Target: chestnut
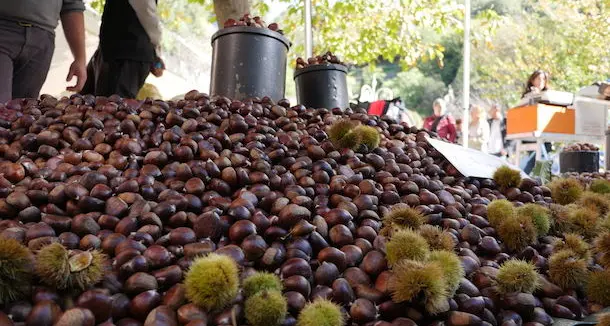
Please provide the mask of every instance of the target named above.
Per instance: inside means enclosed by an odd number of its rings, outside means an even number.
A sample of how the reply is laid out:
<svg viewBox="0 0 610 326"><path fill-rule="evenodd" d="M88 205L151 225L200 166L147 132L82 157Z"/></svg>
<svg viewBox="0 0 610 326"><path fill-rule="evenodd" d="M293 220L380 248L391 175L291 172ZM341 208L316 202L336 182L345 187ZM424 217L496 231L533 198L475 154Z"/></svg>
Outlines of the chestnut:
<svg viewBox="0 0 610 326"><path fill-rule="evenodd" d="M346 304L353 302L355 298L355 295L352 288L346 279L342 278L337 278L332 284L332 300L341 304Z"/></svg>
<svg viewBox="0 0 610 326"><path fill-rule="evenodd" d="M282 266L280 272L283 278L286 278L295 275L300 275L306 278L310 278L312 275L312 270L310 266L304 259L300 258L291 258L286 261Z"/></svg>
<svg viewBox="0 0 610 326"><path fill-rule="evenodd" d="M207 323L208 318L208 314L203 310L195 305L191 303L187 304L181 306L177 311L178 321L182 324L187 324L191 322L199 320Z"/></svg>
<svg viewBox="0 0 610 326"><path fill-rule="evenodd" d="M158 288L158 284L157 279L153 276L149 274L141 272L139 272L130 276L125 282L124 288L127 293L135 295L145 291L151 290L155 290Z"/></svg>
<svg viewBox="0 0 610 326"><path fill-rule="evenodd" d="M164 267L170 264L173 259L173 255L165 248L161 246L157 245L152 245L145 250L143 254L148 261L150 267L154 269Z"/></svg>
<svg viewBox="0 0 610 326"><path fill-rule="evenodd" d="M111 298L108 294L101 290L93 289L94 290L89 290L81 294L78 298L76 302L76 306L82 308L87 309L91 311L95 317L96 323L100 323L106 320L111 316L112 308L112 302Z"/></svg>
<svg viewBox="0 0 610 326"><path fill-rule="evenodd" d="M55 326L91 326L95 325L95 318L93 314L90 310L81 308L73 308L65 311L56 323Z"/></svg>
<svg viewBox="0 0 610 326"><path fill-rule="evenodd" d="M377 309L373 303L366 299L360 298L355 300L352 304L350 308L350 315L353 321L360 324L372 321L376 318L377 314Z"/></svg>
<svg viewBox="0 0 610 326"><path fill-rule="evenodd" d="M153 290L149 290L141 293L132 298L130 305L130 315L137 319L142 321L145 320L149 313L156 307L161 303L161 295L157 291Z"/></svg>
<svg viewBox="0 0 610 326"><path fill-rule="evenodd" d="M293 314L298 314L302 310L306 303L306 299L305 298L301 293L293 291L289 291L285 293L284 294L284 298L285 296L288 306L288 311Z"/></svg>
<svg viewBox="0 0 610 326"><path fill-rule="evenodd" d="M309 297L311 290L311 286L308 280L304 277L300 275L294 275L283 279L283 283L285 291L295 291L301 293L305 298Z"/></svg>
<svg viewBox="0 0 610 326"><path fill-rule="evenodd" d="M229 229L229 237L233 242L240 243L245 238L250 235L256 234L256 225L248 220L237 220Z"/></svg>
<svg viewBox="0 0 610 326"><path fill-rule="evenodd" d="M161 305L153 309L147 316L144 322L144 326L162 325L174 326L178 326L178 322L176 316L176 312L170 307Z"/></svg>
<svg viewBox="0 0 610 326"><path fill-rule="evenodd" d="M168 290L164 294L162 300L162 304L171 307L175 310L179 307L186 303L185 289L183 284L177 284L173 286Z"/></svg>
<svg viewBox="0 0 610 326"><path fill-rule="evenodd" d="M129 297L122 293L118 293L111 296L111 305L112 303L111 314L112 318L117 320L123 318L127 316L129 312L129 307L130 301Z"/></svg>
<svg viewBox="0 0 610 326"><path fill-rule="evenodd" d="M0 312L0 324L9 326L13 326L14 324L13 320L3 312Z"/></svg>
<svg viewBox="0 0 610 326"><path fill-rule="evenodd" d="M59 306L55 302L51 301L41 301L34 305L24 324L29 326L40 325L46 325L50 326L54 325L59 319L61 315L61 310Z"/></svg>
<svg viewBox="0 0 610 326"><path fill-rule="evenodd" d="M322 262L327 261L332 263L338 268L340 272L344 270L347 266L346 256L344 252L334 247L328 247L321 250L318 254L318 260Z"/></svg>

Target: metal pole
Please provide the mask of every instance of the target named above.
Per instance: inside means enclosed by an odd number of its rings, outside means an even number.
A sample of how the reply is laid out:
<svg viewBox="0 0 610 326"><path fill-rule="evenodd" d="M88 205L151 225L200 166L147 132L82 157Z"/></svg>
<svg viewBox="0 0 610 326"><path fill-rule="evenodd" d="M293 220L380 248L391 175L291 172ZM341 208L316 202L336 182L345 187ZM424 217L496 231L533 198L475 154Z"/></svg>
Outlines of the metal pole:
<svg viewBox="0 0 610 326"><path fill-rule="evenodd" d="M468 148L469 124L470 88L470 38L471 16L471 5L470 0L464 0L465 7L464 22L464 37L463 60L463 103L462 134L463 146Z"/></svg>
<svg viewBox="0 0 610 326"><path fill-rule="evenodd" d="M607 129L605 133L605 149L604 147L605 155L604 154L605 169L606 171L610 171L610 130Z"/></svg>
<svg viewBox="0 0 610 326"><path fill-rule="evenodd" d="M305 47L307 59L313 56L312 43L312 19L311 4L311 0L304 0L305 2L304 10L305 20Z"/></svg>

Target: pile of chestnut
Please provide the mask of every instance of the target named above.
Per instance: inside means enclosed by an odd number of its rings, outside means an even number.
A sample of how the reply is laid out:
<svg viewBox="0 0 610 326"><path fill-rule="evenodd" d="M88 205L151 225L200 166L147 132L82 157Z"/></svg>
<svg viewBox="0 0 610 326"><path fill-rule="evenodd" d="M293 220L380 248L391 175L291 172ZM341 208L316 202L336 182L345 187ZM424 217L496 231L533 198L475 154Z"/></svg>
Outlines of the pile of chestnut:
<svg viewBox="0 0 610 326"><path fill-rule="evenodd" d="M331 51L327 51L327 52L321 55L315 56L307 59L307 61L300 57L296 58L296 69L301 69L309 65L328 64L335 64L346 65L339 58L337 55L333 55Z"/></svg>
<svg viewBox="0 0 610 326"><path fill-rule="evenodd" d="M237 26L249 26L259 28L267 28L278 33L283 34L283 30L279 29L279 25L276 23L271 23L267 25L261 18L260 16L251 17L251 14L245 14L237 20L230 18L225 21L223 25L224 28L232 27Z"/></svg>
<svg viewBox="0 0 610 326"><path fill-rule="evenodd" d="M33 252L51 243L60 243L68 249L100 250L110 258L109 268L102 281L84 292L56 291L35 282L32 293L22 299L1 305L0 322L16 325L42 325L39 321L56 321L68 312L75 325L245 325L242 294L222 311L207 311L187 301L182 280L194 258L213 252L230 256L241 266L242 279L259 269L281 276L289 311L282 325L293 325L306 302L322 297L342 305L349 325L519 325L533 318L519 313L536 309L538 323L550 324L551 309L567 317L580 318L585 310L572 292L565 292L549 282L542 285L534 301L521 302L516 297L508 308L489 289L500 264L516 254L507 252L486 219L486 205L495 199L506 198L490 179L466 179L425 140L429 133L386 117L368 116L364 110L311 109L282 100L275 103L267 98L238 101L192 91L181 101L138 100L75 95L59 99L49 96L9 101L0 111L0 237L14 238ZM456 249L466 273L447 314L431 315L415 304L392 302L387 283L390 276L385 258L385 238L379 235L383 216L397 203L405 203L425 214L426 223L440 226L455 236ZM383 136L379 147L364 154L336 147L328 139L328 126L344 117L377 128ZM533 179L523 188L514 190L511 201L549 203L549 196ZM523 259L547 256L552 250L544 239L516 256Z"/></svg>
<svg viewBox="0 0 610 326"><path fill-rule="evenodd" d="M563 151L566 152L587 151L595 151L593 152L599 151L599 147L593 144L589 143L573 143L563 148Z"/></svg>

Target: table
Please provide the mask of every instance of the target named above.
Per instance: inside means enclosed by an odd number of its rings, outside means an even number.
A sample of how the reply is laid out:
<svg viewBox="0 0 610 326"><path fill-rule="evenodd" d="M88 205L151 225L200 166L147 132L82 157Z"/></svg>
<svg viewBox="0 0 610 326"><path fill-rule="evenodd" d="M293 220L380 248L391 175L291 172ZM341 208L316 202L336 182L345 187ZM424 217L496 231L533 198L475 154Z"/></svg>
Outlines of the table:
<svg viewBox="0 0 610 326"><path fill-rule="evenodd" d="M600 136L569 134L554 133L536 131L532 132L521 133L513 134L506 135L506 140L512 140L516 141L516 149L515 158L518 166L521 159L521 151L536 151L536 160L540 160L542 155L541 148L545 141L570 142L586 142L600 144L605 142L605 136ZM522 143L525 141L534 142L532 143Z"/></svg>

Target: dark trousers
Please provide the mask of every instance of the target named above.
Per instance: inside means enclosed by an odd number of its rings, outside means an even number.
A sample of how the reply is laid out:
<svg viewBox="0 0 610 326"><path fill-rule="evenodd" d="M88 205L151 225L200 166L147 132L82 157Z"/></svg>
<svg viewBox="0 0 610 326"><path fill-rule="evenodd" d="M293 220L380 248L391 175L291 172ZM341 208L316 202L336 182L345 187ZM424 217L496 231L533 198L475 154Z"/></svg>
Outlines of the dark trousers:
<svg viewBox="0 0 610 326"><path fill-rule="evenodd" d="M92 94L98 96L110 96L116 94L124 98L135 98L139 90L143 86L148 75L150 73L151 63L129 60L105 60L99 48L94 54L88 64L87 69L87 80L81 92L83 94Z"/></svg>
<svg viewBox="0 0 610 326"><path fill-rule="evenodd" d="M47 76L55 46L55 38L54 34L46 30L26 24L0 19L0 104L14 98L37 98Z"/></svg>

